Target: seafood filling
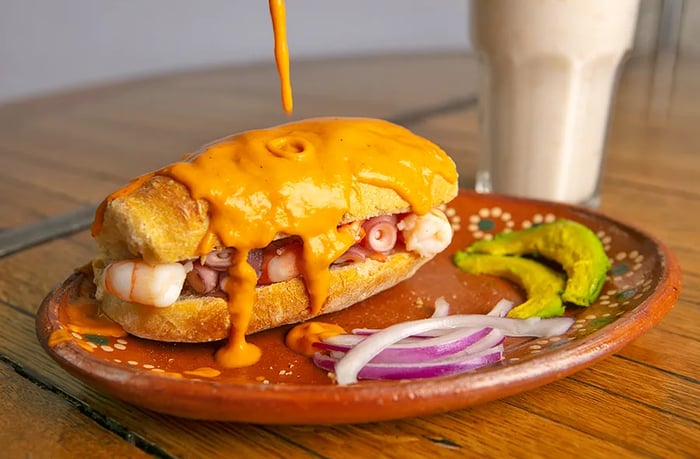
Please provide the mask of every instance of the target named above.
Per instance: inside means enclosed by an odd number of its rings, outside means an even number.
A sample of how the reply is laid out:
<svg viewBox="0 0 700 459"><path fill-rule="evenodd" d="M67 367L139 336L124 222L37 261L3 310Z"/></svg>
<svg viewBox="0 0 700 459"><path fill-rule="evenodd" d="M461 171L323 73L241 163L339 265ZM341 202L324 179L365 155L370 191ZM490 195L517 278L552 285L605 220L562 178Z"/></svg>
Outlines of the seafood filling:
<svg viewBox="0 0 700 459"><path fill-rule="evenodd" d="M225 248L211 252L205 256L177 263L149 264L139 259L118 261L106 267L103 280L106 291L123 300L158 307L167 307L176 302L182 293L227 297L224 288L236 248ZM448 219L441 210L435 208L424 215L410 213L395 215L384 215L342 225L338 230L350 232L356 242L345 253L332 263L331 267L363 262L368 259L384 262L391 253L400 250L414 252L424 257L432 256L442 251L450 244L453 232ZM294 236L277 240L264 248L250 250L247 262L256 270L258 286L282 282L301 276L301 260L303 248L301 239Z"/></svg>

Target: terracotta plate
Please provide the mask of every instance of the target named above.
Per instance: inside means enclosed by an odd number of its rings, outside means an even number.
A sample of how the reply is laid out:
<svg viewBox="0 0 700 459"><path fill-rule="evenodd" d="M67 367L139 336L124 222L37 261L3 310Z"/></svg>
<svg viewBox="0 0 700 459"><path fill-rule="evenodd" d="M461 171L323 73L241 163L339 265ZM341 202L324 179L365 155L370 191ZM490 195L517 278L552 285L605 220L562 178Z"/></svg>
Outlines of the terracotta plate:
<svg viewBox="0 0 700 459"><path fill-rule="evenodd" d="M291 352L282 341L288 326L251 336L251 340L264 350L263 359L253 367L235 370L219 370L211 357L219 344L190 345L158 343L131 337L117 338L69 331L70 321L63 305L73 301L90 301L91 282L88 275L79 271L70 276L43 301L37 320L38 337L49 354L68 371L99 390L136 405L164 413L201 419L283 424L327 424L378 421L454 410L528 390L564 377L610 355L655 325L675 303L680 289L680 271L675 258L662 243L634 228L586 209L463 191L446 209L457 233L451 247L423 268L412 279L340 313L324 316L323 321L337 323L348 329L359 327L382 327L404 320L430 316L434 299L442 295L450 302L453 313L486 312L500 298L522 301L521 291L509 282L489 276L468 275L459 271L450 261L453 253L474 241L508 229L517 230L561 217L580 221L597 233L613 263L599 301L587 308L569 307L566 312L577 320L567 335L545 339L509 339L504 360L498 364L458 376L406 381L365 381L345 388L334 385L326 373L314 367L310 360ZM48 341L53 332L63 333L64 341L49 347Z"/></svg>

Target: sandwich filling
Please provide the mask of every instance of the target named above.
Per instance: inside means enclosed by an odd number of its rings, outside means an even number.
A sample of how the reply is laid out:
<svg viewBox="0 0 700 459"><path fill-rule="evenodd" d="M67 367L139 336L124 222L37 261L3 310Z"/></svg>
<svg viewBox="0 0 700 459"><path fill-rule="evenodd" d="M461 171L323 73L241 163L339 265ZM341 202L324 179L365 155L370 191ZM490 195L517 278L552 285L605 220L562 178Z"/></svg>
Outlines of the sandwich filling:
<svg viewBox="0 0 700 459"><path fill-rule="evenodd" d="M101 250L102 277L107 291L123 291L110 280L121 278L117 268L129 273L129 262L139 261L138 267L132 266L129 279L164 276L170 287L162 305L176 300L184 287L200 294L225 294L231 323L229 341L216 355L219 365L230 368L252 365L260 358L260 350L244 339L255 301L256 286L293 276L302 278L308 293L310 314L318 314L327 299L331 267L361 257L380 258L393 250L408 250L428 257L442 250L451 237L451 229L444 214L434 208L456 196L457 175L454 163L437 145L397 125L381 120L357 118L321 118L286 124L274 128L245 132L208 145L192 157L141 177L109 196L99 208L92 228ZM165 199L153 183L160 176L185 187L188 200L133 216L129 210L119 215L119 204L134 197L136 211L148 207L149 199ZM377 228L393 227L396 234L374 240L367 236ZM114 244L121 244L130 256L115 256ZM182 283L168 282L167 277L182 276ZM138 290L131 281L129 299ZM161 266L170 266L171 271L162 271Z"/></svg>
<svg viewBox="0 0 700 459"><path fill-rule="evenodd" d="M138 259L117 261L107 266L103 276L104 290L125 301L156 307L167 307L172 305L183 295L203 295L227 298L226 287L237 249L229 247L213 251L204 256L173 263L150 264ZM383 262L395 251L409 250L427 258L444 250L451 243L452 227L442 210L435 208L423 216L412 213L397 215L384 215L343 225L339 230L351 233L356 242L342 255L331 264L331 268L362 262L368 259ZM274 241L266 247L249 251L247 263L255 269L257 277L257 287L285 281L302 276L303 243L300 238L293 236Z"/></svg>

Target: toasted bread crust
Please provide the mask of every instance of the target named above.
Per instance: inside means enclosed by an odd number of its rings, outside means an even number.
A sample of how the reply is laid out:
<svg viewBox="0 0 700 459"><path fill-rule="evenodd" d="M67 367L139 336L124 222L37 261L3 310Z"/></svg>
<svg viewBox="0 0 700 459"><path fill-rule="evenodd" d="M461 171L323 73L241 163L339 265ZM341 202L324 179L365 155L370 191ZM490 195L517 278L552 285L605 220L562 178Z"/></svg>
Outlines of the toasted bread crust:
<svg viewBox="0 0 700 459"><path fill-rule="evenodd" d="M209 225L208 204L206 200L194 200L185 186L169 177L156 175L148 180L128 195L112 199L105 208L103 228L95 237L100 250L98 257L107 262L125 258L139 257L150 263L176 262L193 256Z"/></svg>
<svg viewBox="0 0 700 459"><path fill-rule="evenodd" d="M169 177L155 175L128 195L118 197L108 202L104 214L104 224L96 239L100 250L96 260L98 264L94 267L98 274L103 266L115 260L138 257L149 263L159 263L176 262L197 256L197 247L209 227L208 204L206 200L193 200L186 187ZM364 219L384 214L394 214L409 211L410 205L393 190L358 182L352 189L349 209L338 224ZM457 185L448 182L440 176L435 176L431 192L434 206L450 201L457 195Z"/></svg>
<svg viewBox="0 0 700 459"><path fill-rule="evenodd" d="M370 260L332 269L329 297L319 314L310 314L308 295L303 282L300 278L256 288L257 297L247 335L263 330L307 320L318 315L342 310L377 293L381 292L410 277L431 258L407 252L399 252L392 255L384 262ZM230 321L226 300L218 297L184 297L170 307L159 308L126 302L105 292L102 302L102 310L129 333L143 338L174 342L204 342L220 340L228 337Z"/></svg>

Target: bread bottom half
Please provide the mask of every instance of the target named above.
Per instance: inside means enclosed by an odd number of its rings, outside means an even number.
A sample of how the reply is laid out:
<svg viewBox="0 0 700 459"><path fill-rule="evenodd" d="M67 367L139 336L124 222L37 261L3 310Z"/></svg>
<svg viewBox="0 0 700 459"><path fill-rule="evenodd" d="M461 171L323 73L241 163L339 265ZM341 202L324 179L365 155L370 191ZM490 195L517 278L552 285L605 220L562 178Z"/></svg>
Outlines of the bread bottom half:
<svg viewBox="0 0 700 459"><path fill-rule="evenodd" d="M368 259L361 262L331 269L329 296L321 311L313 315L309 310L309 298L303 281L298 278L257 288L256 301L247 334L307 320L322 314L339 311L393 286L413 276L418 269L431 259L408 252L396 252L383 262ZM102 310L129 333L142 338L172 342L208 342L228 338L230 319L226 300L219 297L181 297L173 306L158 308L124 301L106 292L102 300Z"/></svg>

